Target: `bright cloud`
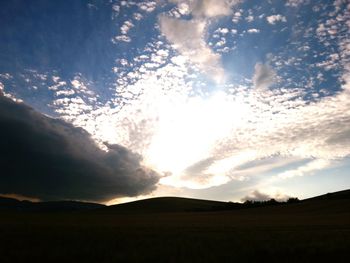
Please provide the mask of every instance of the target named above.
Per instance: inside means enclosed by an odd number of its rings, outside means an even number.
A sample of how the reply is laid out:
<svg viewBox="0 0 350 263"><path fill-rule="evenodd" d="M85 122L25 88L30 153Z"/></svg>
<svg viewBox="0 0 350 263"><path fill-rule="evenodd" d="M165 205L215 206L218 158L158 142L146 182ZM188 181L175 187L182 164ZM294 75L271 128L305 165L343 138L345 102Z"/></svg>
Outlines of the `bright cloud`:
<svg viewBox="0 0 350 263"><path fill-rule="evenodd" d="M220 55L213 52L207 44L205 40L206 29L209 19L211 18L230 15L232 11L231 8L239 1L227 0L222 0L218 1L210 0L198 1L172 0L172 2L176 3L181 13L190 13L195 17L190 20L182 20L177 18L173 18L162 14L159 19L160 29L170 43L183 55L189 58L194 64L198 66L200 70L209 76L218 83L220 83L224 81L225 76L221 61ZM228 29L222 29L224 34L228 32Z"/></svg>
<svg viewBox="0 0 350 263"><path fill-rule="evenodd" d="M330 166L331 162L328 160L321 159L317 159L307 163L306 165L301 166L296 169L290 170L288 170L277 175L279 177L284 179L289 178L291 178L297 176L303 176L310 173L314 172L318 170L322 170L325 168Z"/></svg>
<svg viewBox="0 0 350 263"><path fill-rule="evenodd" d="M267 20L269 24L275 25L278 22L287 22L286 17L279 14L275 15L273 15L266 17L266 21Z"/></svg>
<svg viewBox="0 0 350 263"><path fill-rule="evenodd" d="M189 11L196 17L206 17L208 18L220 16L226 16L231 14L232 12L231 7L239 2L238 0L193 0L195 1L187 0L172 0L170 1L178 4L178 5L183 7L184 5L188 6Z"/></svg>
<svg viewBox="0 0 350 263"><path fill-rule="evenodd" d="M206 23L202 21L192 21L180 20L164 16L160 17L160 25L162 33L166 36L167 40L173 44L175 49L176 49L183 55L187 57L208 75L218 82L222 81L224 77L224 72L220 60L220 56L216 54L209 48L204 40L204 36Z"/></svg>
<svg viewBox="0 0 350 263"><path fill-rule="evenodd" d="M261 31L258 29L252 28L254 29L248 29L247 32L250 33L258 33Z"/></svg>

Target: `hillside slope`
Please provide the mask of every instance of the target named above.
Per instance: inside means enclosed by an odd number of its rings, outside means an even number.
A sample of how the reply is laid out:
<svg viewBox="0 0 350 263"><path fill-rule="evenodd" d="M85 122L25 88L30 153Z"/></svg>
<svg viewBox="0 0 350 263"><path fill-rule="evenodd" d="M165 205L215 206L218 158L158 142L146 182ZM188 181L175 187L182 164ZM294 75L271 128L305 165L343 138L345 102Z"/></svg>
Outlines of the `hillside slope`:
<svg viewBox="0 0 350 263"><path fill-rule="evenodd" d="M84 202L74 201L58 201L44 202L40 202L20 201L14 198L0 197L0 211L6 211L29 212L62 212L79 211L92 210L104 207L104 205L95 203Z"/></svg>
<svg viewBox="0 0 350 263"><path fill-rule="evenodd" d="M237 208L242 206L242 204L226 202L215 201L196 199L176 197L159 197L147 199L126 203L115 205L110 206L99 209L99 211L115 213L124 212L133 212L137 213L152 212L188 212L211 211L226 210L230 208Z"/></svg>

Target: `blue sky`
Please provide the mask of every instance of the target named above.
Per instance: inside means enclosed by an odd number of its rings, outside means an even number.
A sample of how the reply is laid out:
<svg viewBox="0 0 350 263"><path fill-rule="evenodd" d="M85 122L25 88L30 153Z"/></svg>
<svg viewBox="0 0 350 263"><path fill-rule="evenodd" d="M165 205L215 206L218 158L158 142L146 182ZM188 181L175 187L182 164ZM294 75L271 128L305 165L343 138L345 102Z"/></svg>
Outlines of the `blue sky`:
<svg viewBox="0 0 350 263"><path fill-rule="evenodd" d="M64 120L88 131L101 150L108 151L103 142L121 145L143 157L142 164L157 172L161 177L154 192L146 195L119 197L110 202L118 202L151 196L172 195L211 199L238 201L246 196L253 198L258 193L282 199L288 196L305 197L349 188L350 119L350 4L345 0L326 1L288 0L284 1L208 0L105 1L59 1L3 1L0 13L0 88L6 96L29 105L43 114Z"/></svg>

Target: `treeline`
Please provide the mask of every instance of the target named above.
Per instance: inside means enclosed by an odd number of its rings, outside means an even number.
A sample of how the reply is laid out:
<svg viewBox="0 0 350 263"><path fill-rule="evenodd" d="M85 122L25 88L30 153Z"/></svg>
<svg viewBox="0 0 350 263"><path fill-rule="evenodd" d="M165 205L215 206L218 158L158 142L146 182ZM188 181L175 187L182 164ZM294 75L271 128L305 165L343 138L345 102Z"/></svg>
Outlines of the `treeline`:
<svg viewBox="0 0 350 263"><path fill-rule="evenodd" d="M301 201L296 197L291 197L284 201L278 201L272 198L273 199L261 201L253 200L246 200L243 204L244 206L249 207L267 206L272 205L281 205L286 204L297 203Z"/></svg>

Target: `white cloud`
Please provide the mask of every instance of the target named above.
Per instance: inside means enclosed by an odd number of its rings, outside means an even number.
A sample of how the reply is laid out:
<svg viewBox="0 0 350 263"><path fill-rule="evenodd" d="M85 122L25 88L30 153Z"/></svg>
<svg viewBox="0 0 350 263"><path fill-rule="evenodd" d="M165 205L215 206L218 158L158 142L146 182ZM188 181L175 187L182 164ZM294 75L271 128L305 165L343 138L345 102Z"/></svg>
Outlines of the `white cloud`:
<svg viewBox="0 0 350 263"><path fill-rule="evenodd" d="M57 91L55 95L58 96L70 96L75 94L75 91L73 90L61 90Z"/></svg>
<svg viewBox="0 0 350 263"><path fill-rule="evenodd" d="M8 80L13 78L14 77L10 75L12 74L6 73L0 73L0 78L2 78Z"/></svg>
<svg viewBox="0 0 350 263"><path fill-rule="evenodd" d="M270 87L274 82L276 75L273 69L268 65L260 63L257 63L255 66L255 71L252 79L253 81L254 86L258 89L266 89Z"/></svg>
<svg viewBox="0 0 350 263"><path fill-rule="evenodd" d="M252 28L254 29L248 29L247 32L250 33L258 33L261 31L258 29Z"/></svg>
<svg viewBox="0 0 350 263"><path fill-rule="evenodd" d="M203 72L218 83L223 83L225 76L220 60L220 55L213 52L207 44L205 38L206 29L208 22L211 18L230 15L232 12L232 7L238 3L238 0L169 0L172 2L177 4L179 12L182 14L192 14L193 18L189 20L182 20L163 15L159 17L160 29L170 43L179 51L181 55L185 56ZM220 33L224 34L228 33L228 29L221 29ZM217 44L222 47L223 41Z"/></svg>
<svg viewBox="0 0 350 263"><path fill-rule="evenodd" d="M254 21L254 16L250 15L246 17L245 20L249 23L253 21Z"/></svg>
<svg viewBox="0 0 350 263"><path fill-rule="evenodd" d="M191 12L190 9L189 4L185 2L179 2L178 5L178 12L182 15L186 15L190 13Z"/></svg>
<svg viewBox="0 0 350 263"><path fill-rule="evenodd" d="M203 17L210 18L220 16L226 16L231 14L232 12L231 7L238 3L240 1L234 0L171 0L171 2L176 3L181 7L187 6L187 7L189 11L187 11L191 13L196 17Z"/></svg>
<svg viewBox="0 0 350 263"><path fill-rule="evenodd" d="M58 81L59 79L58 77L57 81L53 81L55 82L55 85L49 86L48 89L51 90L55 91L59 89L61 87L66 85L67 83L64 81Z"/></svg>
<svg viewBox="0 0 350 263"><path fill-rule="evenodd" d="M238 23L242 17L242 13L238 11L233 14L233 18L232 19L233 23Z"/></svg>
<svg viewBox="0 0 350 263"><path fill-rule="evenodd" d="M157 6L157 5L156 1L144 1L146 2L142 2L137 4L140 9L141 10L149 13L154 11Z"/></svg>
<svg viewBox="0 0 350 263"><path fill-rule="evenodd" d="M120 6L115 4L113 5L112 6L112 10L115 12L119 13L120 11Z"/></svg>
<svg viewBox="0 0 350 263"><path fill-rule="evenodd" d="M322 170L327 167L331 165L331 161L322 159L317 159L306 163L308 164L299 167L295 169L289 170L288 170L277 175L280 178L287 179L285 178L290 178L298 176L303 176L309 174L318 170Z"/></svg>
<svg viewBox="0 0 350 263"><path fill-rule="evenodd" d="M120 30L122 34L126 35L133 26L134 28L134 24L130 21L125 21L123 25L121 26Z"/></svg>
<svg viewBox="0 0 350 263"><path fill-rule="evenodd" d="M286 17L279 14L275 15L273 15L266 17L266 21L267 20L269 24L275 25L278 22L287 22Z"/></svg>
<svg viewBox="0 0 350 263"><path fill-rule="evenodd" d="M217 31L216 29L214 33L219 33L224 35L228 33L229 33L229 29L227 28L218 28Z"/></svg>
<svg viewBox="0 0 350 263"><path fill-rule="evenodd" d="M204 39L204 36L206 24L204 21L192 20L189 21L176 19L165 16L161 16L159 20L161 32L165 35L168 41L173 44L174 48L178 50L183 55L187 57L204 72L218 82L222 82L224 78L224 72L220 60L220 55L214 53L207 45Z"/></svg>
<svg viewBox="0 0 350 263"><path fill-rule="evenodd" d="M306 0L288 0L286 4L286 6L294 7L294 8L298 7L303 4L306 4L310 1Z"/></svg>
<svg viewBox="0 0 350 263"><path fill-rule="evenodd" d="M134 13L133 15L134 19L138 20L139 21L143 18L142 14L138 13Z"/></svg>
<svg viewBox="0 0 350 263"><path fill-rule="evenodd" d="M115 41L130 42L131 42L131 38L129 36L123 35L118 35L120 36L115 36L112 40L113 43L115 43Z"/></svg>
<svg viewBox="0 0 350 263"><path fill-rule="evenodd" d="M216 43L215 46L217 47L221 47L225 45L226 43L226 42L225 38L221 38L221 40Z"/></svg>

